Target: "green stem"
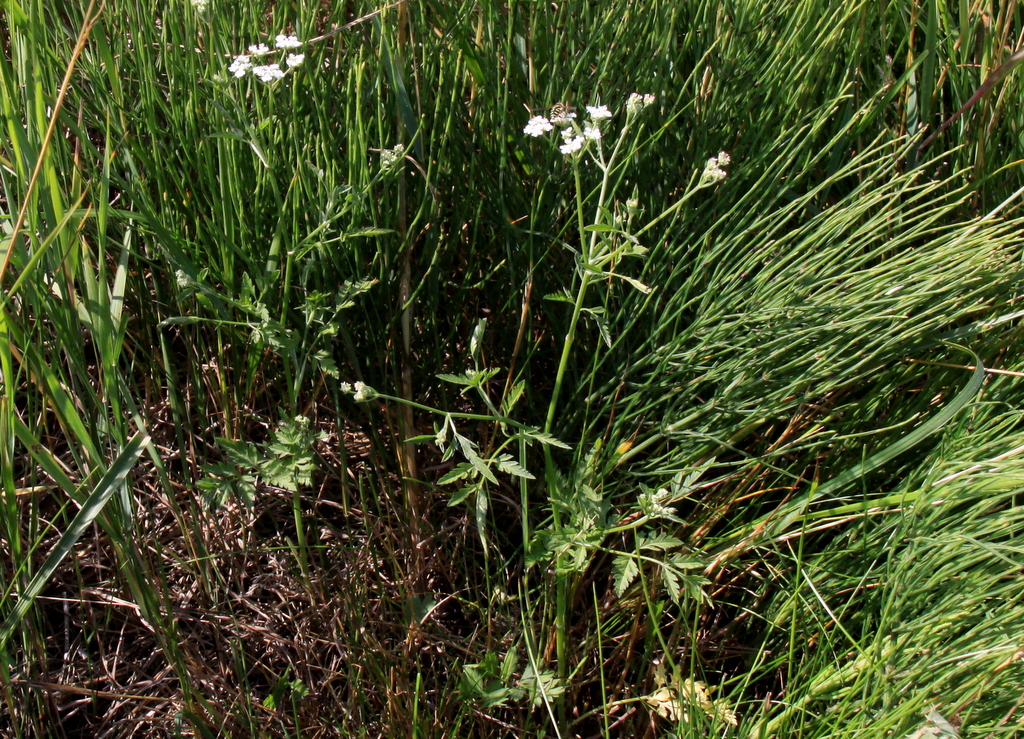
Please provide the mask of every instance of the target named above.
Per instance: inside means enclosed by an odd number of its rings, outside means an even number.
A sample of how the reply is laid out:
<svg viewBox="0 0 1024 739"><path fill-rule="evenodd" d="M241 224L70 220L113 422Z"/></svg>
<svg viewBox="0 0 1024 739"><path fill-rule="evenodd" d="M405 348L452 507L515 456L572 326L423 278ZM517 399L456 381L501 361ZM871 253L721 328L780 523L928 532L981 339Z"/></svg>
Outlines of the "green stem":
<svg viewBox="0 0 1024 739"><path fill-rule="evenodd" d="M503 416L497 416L464 412L444 411L403 398L378 392L373 399L387 400L438 415L470 420L491 421L497 421L503 424L526 430L535 429L533 427Z"/></svg>
<svg viewBox="0 0 1024 739"><path fill-rule="evenodd" d="M550 434L555 414L577 327L580 318L585 297L592 276L590 272L585 272L582 277L574 306L574 310L566 336L556 375L555 381L544 427L544 432Z"/></svg>

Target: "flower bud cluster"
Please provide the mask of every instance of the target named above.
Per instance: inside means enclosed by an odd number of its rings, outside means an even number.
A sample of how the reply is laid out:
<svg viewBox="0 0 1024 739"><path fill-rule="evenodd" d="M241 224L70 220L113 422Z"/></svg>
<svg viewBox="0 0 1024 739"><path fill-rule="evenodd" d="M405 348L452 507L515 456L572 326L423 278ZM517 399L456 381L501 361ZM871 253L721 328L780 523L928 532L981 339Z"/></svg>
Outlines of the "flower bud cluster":
<svg viewBox="0 0 1024 739"><path fill-rule="evenodd" d="M340 383L340 387L342 392L353 395L353 400L358 403L366 402L379 397L379 394L371 387L360 381L356 381L353 385L347 382Z"/></svg>
<svg viewBox="0 0 1024 739"><path fill-rule="evenodd" d="M400 162L405 156L405 146L400 143L392 149L385 149L381 151L381 165L382 169L390 169Z"/></svg>
<svg viewBox="0 0 1024 739"><path fill-rule="evenodd" d="M632 93L627 100L626 109L628 115L634 115L644 110L655 102L655 96L652 94L646 94L642 95L638 93Z"/></svg>
<svg viewBox="0 0 1024 739"><path fill-rule="evenodd" d="M731 157L728 152L720 151L717 157L712 157L707 160L701 179L701 184L716 184L724 180L728 173L722 168L731 164Z"/></svg>

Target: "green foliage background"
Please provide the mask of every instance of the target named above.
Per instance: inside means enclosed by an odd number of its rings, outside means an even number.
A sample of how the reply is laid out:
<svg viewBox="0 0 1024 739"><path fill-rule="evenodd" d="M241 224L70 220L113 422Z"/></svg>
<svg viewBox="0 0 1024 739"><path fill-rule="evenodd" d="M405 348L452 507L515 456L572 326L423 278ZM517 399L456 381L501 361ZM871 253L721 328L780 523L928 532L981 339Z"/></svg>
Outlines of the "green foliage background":
<svg viewBox="0 0 1024 739"><path fill-rule="evenodd" d="M1021 727L1020 452L1021 108L1019 7L993 0L532 2L308 2L109 0L105 3L2 1L2 313L0 317L0 476L3 485L2 720L10 736L65 734L240 736L498 736L512 730L555 736L908 736L934 705L965 736L1016 736ZM650 294L610 278L588 295L551 433L570 449L517 441L499 479L452 507L451 459L430 442L447 414L482 456L494 453L510 422L542 428L567 330L579 284L578 202L594 222L601 173L563 158L554 138L525 138L522 126L557 103L622 108L631 92L656 94L638 146L610 176L624 198L636 191L644 257L614 267L651 288ZM305 62L273 86L227 72L233 56L284 31L304 39ZM658 220L697 183L708 158L724 150L733 157L727 179ZM995 72L997 83L925 147L922 140L960 110ZM437 377L497 368L468 393ZM341 383L359 381L383 396L358 404ZM381 152L403 144L408 158L382 168ZM713 711L686 680L715 686ZM137 667L109 668L108 652Z"/></svg>

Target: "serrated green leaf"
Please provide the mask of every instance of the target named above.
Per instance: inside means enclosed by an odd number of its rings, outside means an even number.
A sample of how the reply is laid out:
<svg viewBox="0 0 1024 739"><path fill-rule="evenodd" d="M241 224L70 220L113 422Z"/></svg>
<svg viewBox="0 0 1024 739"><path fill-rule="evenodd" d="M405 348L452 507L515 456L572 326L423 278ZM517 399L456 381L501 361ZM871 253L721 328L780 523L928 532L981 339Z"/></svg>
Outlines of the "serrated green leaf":
<svg viewBox="0 0 1024 739"><path fill-rule="evenodd" d="M674 603L679 604L680 602L681 588L680 575L671 568L662 566L663 581L667 592Z"/></svg>
<svg viewBox="0 0 1024 739"><path fill-rule="evenodd" d="M330 377L339 378L339 372L335 360L329 351L325 350L320 350L314 354L313 358L319 368Z"/></svg>
<svg viewBox="0 0 1024 739"><path fill-rule="evenodd" d="M521 380L513 384L501 405L502 413L506 416L510 415L514 407L521 398L525 389L525 382Z"/></svg>
<svg viewBox="0 0 1024 739"><path fill-rule="evenodd" d="M479 486L478 484L471 484L461 488L450 498L448 505L450 507L461 504L465 499L478 490Z"/></svg>
<svg viewBox="0 0 1024 739"><path fill-rule="evenodd" d="M672 555L667 559L667 563L671 566L678 569L687 570L699 569L705 566L705 563L695 558L684 555L684 554L677 553Z"/></svg>
<svg viewBox="0 0 1024 739"><path fill-rule="evenodd" d="M519 684L527 690L534 705L539 706L552 699L564 694L564 686L552 671L535 672L532 665L528 665Z"/></svg>
<svg viewBox="0 0 1024 739"><path fill-rule="evenodd" d="M223 451L232 464L244 469L257 469L266 459L257 446L243 441L235 441L223 438L217 438L217 444Z"/></svg>
<svg viewBox="0 0 1024 739"><path fill-rule="evenodd" d="M475 468L469 462L460 462L449 472L438 481L438 485L446 485L476 474Z"/></svg>
<svg viewBox="0 0 1024 739"><path fill-rule="evenodd" d="M643 536L638 539L638 547L640 550L653 551L665 551L682 546L683 542L677 538L663 533L649 536Z"/></svg>
<svg viewBox="0 0 1024 739"><path fill-rule="evenodd" d="M543 444L569 450L570 446L551 435L532 427L520 430L513 438L526 438L538 441Z"/></svg>
<svg viewBox="0 0 1024 739"><path fill-rule="evenodd" d="M626 554L620 554L614 560L612 569L613 577L613 585L616 595L620 597L636 578L639 573L639 567L634 556Z"/></svg>
<svg viewBox="0 0 1024 739"><path fill-rule="evenodd" d="M501 456L497 462L499 469L514 476L529 479L536 479L534 475L521 466L509 455L506 454Z"/></svg>
<svg viewBox="0 0 1024 739"><path fill-rule="evenodd" d="M513 675L517 669L518 659L515 649L509 649L502 662L501 669L501 679L507 682Z"/></svg>
<svg viewBox="0 0 1024 739"><path fill-rule="evenodd" d="M472 378L465 375L454 375L445 373L441 373L436 375L437 378L450 383L467 386L472 386L474 383Z"/></svg>
<svg viewBox="0 0 1024 739"><path fill-rule="evenodd" d="M473 466L481 475L494 484L498 483L497 478L486 463L475 450L475 445L468 439L456 433L455 439L464 455Z"/></svg>

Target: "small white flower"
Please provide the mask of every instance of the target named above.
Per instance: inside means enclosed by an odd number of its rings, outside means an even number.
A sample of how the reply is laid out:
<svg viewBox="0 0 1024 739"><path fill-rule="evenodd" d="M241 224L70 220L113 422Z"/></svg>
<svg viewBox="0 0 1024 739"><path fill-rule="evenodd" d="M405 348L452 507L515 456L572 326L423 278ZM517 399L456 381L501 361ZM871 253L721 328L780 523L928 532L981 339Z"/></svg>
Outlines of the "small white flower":
<svg viewBox="0 0 1024 739"><path fill-rule="evenodd" d="M249 70L253 66L248 55L238 55L234 60L228 69L234 76L239 78L244 76L247 70Z"/></svg>
<svg viewBox="0 0 1024 739"><path fill-rule="evenodd" d="M720 151L717 158L720 166L728 166L731 162L731 155L724 151Z"/></svg>
<svg viewBox="0 0 1024 739"><path fill-rule="evenodd" d="M189 287L192 283L191 279L182 269L177 269L175 272L175 279L178 287L183 289Z"/></svg>
<svg viewBox="0 0 1024 739"><path fill-rule="evenodd" d="M717 157L710 157L706 163L705 170L710 170L718 168L719 162Z"/></svg>
<svg viewBox="0 0 1024 739"><path fill-rule="evenodd" d="M303 63L305 56L304 54L289 54L286 59L286 63L289 68L293 68Z"/></svg>
<svg viewBox="0 0 1024 739"><path fill-rule="evenodd" d="M347 393L353 393L353 388L351 384L347 382L342 382L340 385L342 392Z"/></svg>
<svg viewBox="0 0 1024 739"><path fill-rule="evenodd" d="M248 51L254 56L262 56L270 53L271 49L261 42L260 44L256 45L252 45L248 47Z"/></svg>
<svg viewBox="0 0 1024 739"><path fill-rule="evenodd" d="M193 7L194 7L197 13L203 13L207 8L208 4L208 0L192 0Z"/></svg>
<svg viewBox="0 0 1024 739"><path fill-rule="evenodd" d="M612 117L612 114L606 106L602 105L600 106L587 106L588 113L593 121L597 121Z"/></svg>
<svg viewBox="0 0 1024 739"><path fill-rule="evenodd" d="M583 136L577 136L573 138L567 138L566 143L560 146L560 150L563 155L569 155L578 152L583 146L586 140Z"/></svg>
<svg viewBox="0 0 1024 739"><path fill-rule="evenodd" d="M275 39L275 46L279 49L284 49L299 48L303 43L294 35L290 35L278 34Z"/></svg>
<svg viewBox="0 0 1024 739"><path fill-rule="evenodd" d="M583 132L583 138L591 140L601 140L601 131L597 126L591 123L587 123L584 127Z"/></svg>
<svg viewBox="0 0 1024 739"><path fill-rule="evenodd" d="M282 78L286 75L279 65L263 65L261 66L256 66L252 68L252 73L265 83L269 83Z"/></svg>
<svg viewBox="0 0 1024 739"><path fill-rule="evenodd" d="M551 122L545 116L535 116L529 120L523 130L525 134L534 137L538 137L550 131L554 128Z"/></svg>

